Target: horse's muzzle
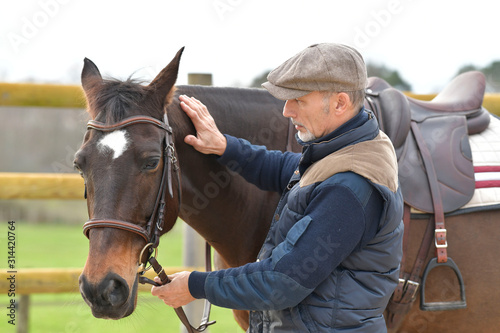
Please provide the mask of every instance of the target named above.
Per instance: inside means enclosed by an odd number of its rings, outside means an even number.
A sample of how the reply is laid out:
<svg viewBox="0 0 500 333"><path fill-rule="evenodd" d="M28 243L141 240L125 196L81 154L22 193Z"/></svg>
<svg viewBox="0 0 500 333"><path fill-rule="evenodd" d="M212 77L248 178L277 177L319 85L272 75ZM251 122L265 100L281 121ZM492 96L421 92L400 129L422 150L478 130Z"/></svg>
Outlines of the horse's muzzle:
<svg viewBox="0 0 500 333"><path fill-rule="evenodd" d="M134 311L135 305L135 298L137 294L137 281L134 282L132 293L126 281L116 273L108 273L103 280L95 284L90 284L83 273L79 279L80 291L83 298L92 310L92 314L97 318L112 319L120 319L129 315Z"/></svg>

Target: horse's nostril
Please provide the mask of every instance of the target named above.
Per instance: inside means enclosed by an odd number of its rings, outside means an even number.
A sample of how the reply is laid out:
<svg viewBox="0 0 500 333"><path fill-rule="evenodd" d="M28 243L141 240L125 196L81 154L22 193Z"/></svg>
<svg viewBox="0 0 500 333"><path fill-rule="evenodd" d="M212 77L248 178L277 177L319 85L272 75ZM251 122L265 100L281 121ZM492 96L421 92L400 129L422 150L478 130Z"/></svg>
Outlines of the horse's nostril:
<svg viewBox="0 0 500 333"><path fill-rule="evenodd" d="M88 281L84 274L80 275L80 291L86 303L91 307L93 315L97 318L118 319L125 317L131 314L135 307L135 299L137 291L137 283L135 280L132 291L124 278L115 273L108 273L100 282L93 284Z"/></svg>
<svg viewBox="0 0 500 333"><path fill-rule="evenodd" d="M127 283L123 279L119 277L115 277L104 280L101 285L102 287L102 298L109 303L112 307L120 306L126 302L128 298L128 294L129 290Z"/></svg>

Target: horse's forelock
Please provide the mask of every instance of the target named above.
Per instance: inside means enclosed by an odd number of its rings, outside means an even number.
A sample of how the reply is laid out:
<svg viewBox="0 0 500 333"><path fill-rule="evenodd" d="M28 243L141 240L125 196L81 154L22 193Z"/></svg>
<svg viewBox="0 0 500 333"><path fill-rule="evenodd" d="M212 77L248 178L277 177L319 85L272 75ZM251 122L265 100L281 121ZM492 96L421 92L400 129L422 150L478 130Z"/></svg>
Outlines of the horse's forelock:
<svg viewBox="0 0 500 333"><path fill-rule="evenodd" d="M99 86L98 90L92 92L95 96L92 108L97 114L98 120L110 124L115 123L131 115L133 111L138 111L142 114L155 116L149 113L154 112L145 103L145 99L147 92L139 80L129 78L125 81L111 79L103 80L103 84Z"/></svg>

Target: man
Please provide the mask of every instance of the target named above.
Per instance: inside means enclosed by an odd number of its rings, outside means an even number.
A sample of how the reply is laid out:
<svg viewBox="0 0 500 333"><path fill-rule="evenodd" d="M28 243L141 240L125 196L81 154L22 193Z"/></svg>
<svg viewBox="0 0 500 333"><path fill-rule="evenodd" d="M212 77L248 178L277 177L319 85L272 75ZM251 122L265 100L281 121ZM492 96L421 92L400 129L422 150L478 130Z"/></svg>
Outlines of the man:
<svg viewBox="0 0 500 333"><path fill-rule="evenodd" d="M172 307L182 306L197 298L206 298L215 305L236 309L250 310L250 332L377 332L386 332L383 312L397 283L402 250L403 216L403 200L398 186L397 163L393 147L386 135L379 131L378 124L372 112L364 109L364 91L367 79L366 68L362 56L351 47L335 44L319 44L310 46L271 72L263 86L275 97L286 101L282 115L290 118L298 132L298 141L303 147L302 154L272 151L220 133L205 106L194 98L180 96L181 106L196 126L197 136L188 135L184 141L202 153L220 155L219 162L223 164L236 161L243 177L263 189L278 191L282 194L267 237L256 262L240 267L212 272L183 272L172 275L172 283L152 289L152 293Z"/></svg>

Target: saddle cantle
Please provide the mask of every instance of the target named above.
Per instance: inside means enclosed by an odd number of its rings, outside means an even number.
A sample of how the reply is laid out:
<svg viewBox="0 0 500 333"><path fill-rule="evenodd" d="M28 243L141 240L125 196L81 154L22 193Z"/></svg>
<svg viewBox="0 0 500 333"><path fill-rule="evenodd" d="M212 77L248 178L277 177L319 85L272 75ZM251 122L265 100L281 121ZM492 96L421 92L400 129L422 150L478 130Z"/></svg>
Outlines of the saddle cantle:
<svg viewBox="0 0 500 333"><path fill-rule="evenodd" d="M368 83L366 106L374 111L379 121L381 129L391 138L397 154L399 166L399 177L405 202L416 209L429 213L434 212L430 184L415 136L410 129L412 122L416 124L431 154L436 174L444 212L451 212L465 205L473 196L475 185L471 151L467 135L478 133L489 127L489 114L482 106L485 84L484 74L477 72L468 72L458 76L439 94L431 101L422 101L407 97L380 78L369 78Z"/></svg>

